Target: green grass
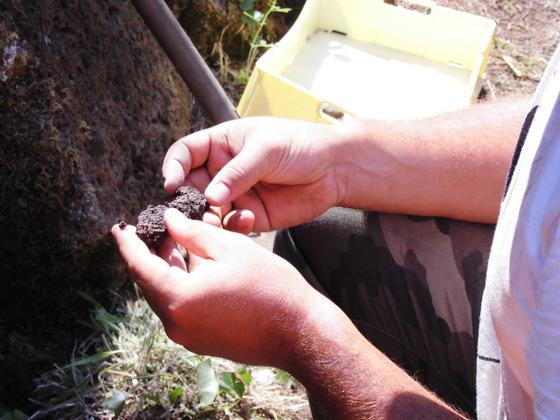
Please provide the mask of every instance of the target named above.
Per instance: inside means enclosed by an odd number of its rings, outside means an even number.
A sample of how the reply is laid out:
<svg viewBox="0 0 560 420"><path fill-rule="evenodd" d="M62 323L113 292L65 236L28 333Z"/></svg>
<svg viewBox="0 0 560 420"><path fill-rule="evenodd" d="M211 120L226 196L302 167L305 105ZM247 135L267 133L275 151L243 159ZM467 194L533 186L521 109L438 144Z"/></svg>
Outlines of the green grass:
<svg viewBox="0 0 560 420"><path fill-rule="evenodd" d="M57 366L37 379L33 400L39 408L33 417L45 417L61 419L90 418L225 418L299 418L307 409L301 386L295 385L289 376L283 372L276 372L276 378L265 384L253 385L253 372L262 372L262 368L250 368L226 360L196 355L169 340L165 334L160 322L144 300L136 295L126 298L116 297L116 307L111 313L87 295L81 295L92 304L91 320L83 326L93 332L87 339L77 344L68 363L63 366ZM260 391L266 392L264 399L259 396Z"/></svg>

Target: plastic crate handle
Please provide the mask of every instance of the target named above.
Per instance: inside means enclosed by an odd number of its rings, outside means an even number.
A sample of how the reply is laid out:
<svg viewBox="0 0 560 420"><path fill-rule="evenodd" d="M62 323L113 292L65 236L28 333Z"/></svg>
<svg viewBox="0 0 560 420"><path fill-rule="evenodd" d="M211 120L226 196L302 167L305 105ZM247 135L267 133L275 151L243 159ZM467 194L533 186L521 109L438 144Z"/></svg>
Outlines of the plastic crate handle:
<svg viewBox="0 0 560 420"><path fill-rule="evenodd" d="M352 118L352 115L341 108L328 102L324 101L319 104L318 111L320 117L329 122L334 123L340 122L345 119Z"/></svg>

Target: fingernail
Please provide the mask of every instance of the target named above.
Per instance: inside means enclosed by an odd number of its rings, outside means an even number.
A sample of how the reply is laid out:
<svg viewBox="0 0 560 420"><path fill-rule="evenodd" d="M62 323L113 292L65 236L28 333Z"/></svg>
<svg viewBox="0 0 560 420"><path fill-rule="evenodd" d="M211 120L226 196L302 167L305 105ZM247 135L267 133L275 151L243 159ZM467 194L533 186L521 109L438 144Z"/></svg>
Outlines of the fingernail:
<svg viewBox="0 0 560 420"><path fill-rule="evenodd" d="M221 183L215 183L217 184L212 184L207 187L205 194L208 198L218 204L225 204L228 200L230 196L230 192L229 188L225 185Z"/></svg>
<svg viewBox="0 0 560 420"><path fill-rule="evenodd" d="M176 188L182 184L184 180L183 172L181 165L177 162L171 159L162 170L164 181L164 187L171 186L174 188Z"/></svg>
<svg viewBox="0 0 560 420"><path fill-rule="evenodd" d="M171 187L175 189L182 184L183 180L181 176L176 173L172 173L164 177L164 188L167 189L167 187Z"/></svg>

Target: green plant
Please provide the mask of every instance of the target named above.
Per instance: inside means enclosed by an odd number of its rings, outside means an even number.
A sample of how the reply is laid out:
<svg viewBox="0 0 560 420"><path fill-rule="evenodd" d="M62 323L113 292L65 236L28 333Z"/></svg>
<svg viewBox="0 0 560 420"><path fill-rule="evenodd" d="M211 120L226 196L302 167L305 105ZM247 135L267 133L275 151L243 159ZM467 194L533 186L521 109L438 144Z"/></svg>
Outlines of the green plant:
<svg viewBox="0 0 560 420"><path fill-rule="evenodd" d="M245 84L248 82L249 75L254 65L256 59L260 50L269 48L273 45L267 41L263 36L263 31L270 16L275 13L287 13L292 9L278 6L277 0L269 0L264 11L257 10L255 7L255 0L240 0L240 7L243 12L243 21L248 29L250 37L249 50L245 64L238 77L239 82Z"/></svg>
<svg viewBox="0 0 560 420"><path fill-rule="evenodd" d="M136 295L125 299L117 296L114 309L110 311L87 294L81 293L82 297L92 305L90 320L82 324L93 332L89 337L77 345L68 363L54 368L37 379L33 400L40 407L34 415L59 419L90 418L191 418L211 414L221 418L239 418L242 411L248 410L270 418L253 400L256 395L249 395L249 388L254 379L250 368L226 360L193 354L168 339L159 320L144 300ZM17 413L0 408L0 419L12 420ZM276 407L283 408L286 404L279 395Z"/></svg>
<svg viewBox="0 0 560 420"><path fill-rule="evenodd" d="M22 412L20 410L14 409L16 410L11 410L7 408L3 407L0 403L0 420L27 420L28 417Z"/></svg>

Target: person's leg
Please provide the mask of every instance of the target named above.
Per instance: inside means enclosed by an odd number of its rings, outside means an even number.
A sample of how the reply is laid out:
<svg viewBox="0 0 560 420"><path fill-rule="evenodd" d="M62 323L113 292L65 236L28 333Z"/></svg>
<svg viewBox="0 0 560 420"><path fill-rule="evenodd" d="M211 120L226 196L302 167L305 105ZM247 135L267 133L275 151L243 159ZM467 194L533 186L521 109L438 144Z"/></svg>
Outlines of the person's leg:
<svg viewBox="0 0 560 420"><path fill-rule="evenodd" d="M312 222L278 233L275 243L275 252L287 259L300 271L309 282L340 306L369 340L395 362L448 402L467 413L475 414L475 375L476 335L487 262L494 226L443 219L420 218L397 215L378 214L338 208L331 210Z"/></svg>

